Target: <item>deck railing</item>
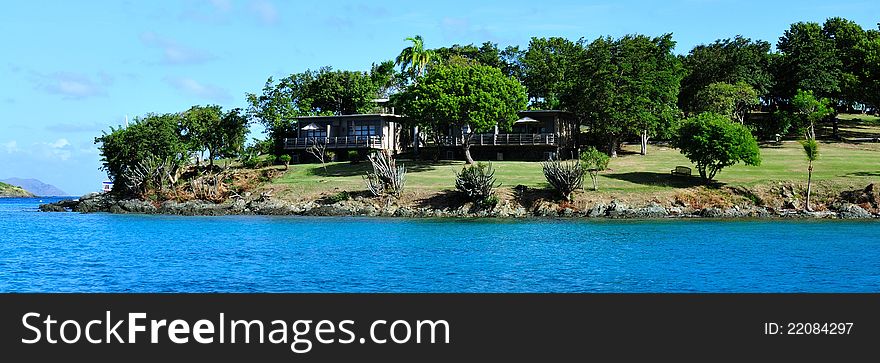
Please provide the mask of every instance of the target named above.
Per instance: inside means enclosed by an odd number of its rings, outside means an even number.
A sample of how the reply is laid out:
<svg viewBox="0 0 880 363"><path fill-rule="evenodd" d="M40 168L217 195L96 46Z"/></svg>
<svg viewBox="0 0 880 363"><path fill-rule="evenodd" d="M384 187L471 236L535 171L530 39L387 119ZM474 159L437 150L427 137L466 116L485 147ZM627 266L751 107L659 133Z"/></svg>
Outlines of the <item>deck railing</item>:
<svg viewBox="0 0 880 363"><path fill-rule="evenodd" d="M545 145L556 146L558 141L556 135L551 133L544 133L540 134L477 134L472 137L470 141L470 145L504 146L527 145ZM463 145L464 141L462 137L444 136L440 138L441 144L445 146L459 146Z"/></svg>
<svg viewBox="0 0 880 363"><path fill-rule="evenodd" d="M382 148L382 137L378 136L347 136L343 137L331 137L317 138L313 137L301 138L284 138L284 149L304 149L313 145L326 145L327 148L373 148L378 149Z"/></svg>

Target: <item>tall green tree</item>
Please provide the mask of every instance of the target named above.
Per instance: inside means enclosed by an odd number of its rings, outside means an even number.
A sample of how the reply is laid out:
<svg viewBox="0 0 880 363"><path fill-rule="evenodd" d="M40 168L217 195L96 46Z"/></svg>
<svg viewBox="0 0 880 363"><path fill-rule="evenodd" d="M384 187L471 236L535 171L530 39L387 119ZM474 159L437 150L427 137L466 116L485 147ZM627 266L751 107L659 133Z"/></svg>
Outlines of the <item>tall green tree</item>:
<svg viewBox="0 0 880 363"><path fill-rule="evenodd" d="M497 68L478 64L472 65L464 65L459 63L439 64L419 82L408 87L403 100L408 117L417 124L437 133L450 125L463 130L462 147L468 164L475 163L470 153L471 140L475 134L493 131L496 126L502 129L509 129L517 118L517 112L526 106L526 95L524 87L515 79L505 75Z"/></svg>
<svg viewBox="0 0 880 363"><path fill-rule="evenodd" d="M685 120L678 130L678 135L673 140L674 145L695 165L703 182L708 185L721 169L741 162L747 165L756 166L761 164L760 151L756 139L745 126L730 121L726 116L714 113L706 112Z"/></svg>
<svg viewBox="0 0 880 363"><path fill-rule="evenodd" d="M592 132L607 139L611 156L615 158L622 138L629 135L638 135L641 140L643 154L647 152L647 142L650 137L669 129L678 115L676 103L683 71L680 61L672 53L675 43L669 34L653 38L642 35L629 35L616 40L609 37L595 39L577 58L573 79L566 85L565 98L569 109L586 118Z"/></svg>
<svg viewBox="0 0 880 363"><path fill-rule="evenodd" d="M777 48L783 55L775 65L776 81L776 96L781 99L791 99L798 89L810 90L822 97L832 97L839 94L841 89L842 71L842 63L836 52L834 43L823 33L823 29L818 23L810 22L800 22L791 25L777 43Z"/></svg>
<svg viewBox="0 0 880 363"><path fill-rule="evenodd" d="M410 75L413 80L417 79L424 75L428 66L435 54L433 50L425 48L423 39L420 34L413 37L408 37L403 40L411 42L411 45L403 49L399 55L395 59L395 64L401 67L401 71Z"/></svg>
<svg viewBox="0 0 880 363"><path fill-rule="evenodd" d="M743 125L746 115L758 105L760 101L756 91L745 82L740 82L735 85L721 82L717 82L709 85L697 93L695 100L695 110L699 112L712 112L728 116L733 120Z"/></svg>
<svg viewBox="0 0 880 363"><path fill-rule="evenodd" d="M315 76L313 72L307 71L302 73L292 74L276 82L271 76L266 82L261 94L247 93L246 97L248 102L247 115L253 120L263 125L270 138L277 140L293 132L293 127L296 117L310 114L313 110L312 101L308 94L308 88Z"/></svg>
<svg viewBox="0 0 880 363"><path fill-rule="evenodd" d="M830 105L830 100L826 98L817 99L811 91L798 90L796 94L792 99L792 105L795 110L801 117L802 123L800 126L805 139L801 141L808 163L808 178L806 202L806 210L812 211L810 203L813 162L818 159L819 151L819 147L816 141L815 124L824 118L835 113Z"/></svg>
<svg viewBox="0 0 880 363"><path fill-rule="evenodd" d="M311 111L319 114L338 115L365 113L372 111L373 101L378 95L379 87L373 83L372 77L368 73L353 71L333 70L329 67L324 67L318 71L306 88L307 96L310 100Z"/></svg>
<svg viewBox="0 0 880 363"><path fill-rule="evenodd" d="M567 39L559 37L543 38L533 37L530 41L528 48L522 55L521 59L523 76L522 83L527 88L530 101L534 108L557 109L561 106L560 99L568 80L566 75L571 74L574 57L581 51L578 44Z"/></svg>
<svg viewBox="0 0 880 363"><path fill-rule="evenodd" d="M840 64L839 85L840 91L827 95L839 105L849 109L856 103L863 102L864 96L860 76L866 64L863 56L859 51L859 45L865 41L867 34L863 28L853 21L838 17L834 17L826 20L822 27L822 33L829 40L833 47L835 56L839 59Z"/></svg>
<svg viewBox="0 0 880 363"><path fill-rule="evenodd" d="M756 41L740 36L730 39L720 39L708 45L699 45L693 48L682 60L685 71L685 75L681 83L681 92L679 98L679 104L682 110L689 114L698 113L697 94L711 84L721 82L729 84L745 83L752 87L759 96L764 96L768 94L774 81L770 69L771 60L770 43L758 40Z"/></svg>
<svg viewBox="0 0 880 363"><path fill-rule="evenodd" d="M149 159L160 160L168 160L176 164L183 164L192 150L190 146L181 135L181 115L176 113L148 114L143 117L137 117L126 127L114 128L95 139L101 157L102 167L114 182L114 188L125 189L129 183L126 179L126 171L138 167L140 163Z"/></svg>

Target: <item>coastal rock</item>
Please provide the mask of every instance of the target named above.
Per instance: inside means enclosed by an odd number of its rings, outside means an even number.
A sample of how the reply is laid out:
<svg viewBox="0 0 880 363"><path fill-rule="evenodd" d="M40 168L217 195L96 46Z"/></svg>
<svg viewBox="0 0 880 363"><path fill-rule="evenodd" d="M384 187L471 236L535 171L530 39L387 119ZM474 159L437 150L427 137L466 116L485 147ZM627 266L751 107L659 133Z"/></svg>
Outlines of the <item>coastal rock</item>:
<svg viewBox="0 0 880 363"><path fill-rule="evenodd" d="M837 202L834 206L837 211L840 218L847 219L862 219L873 218L873 215L860 206L847 202Z"/></svg>
<svg viewBox="0 0 880 363"><path fill-rule="evenodd" d="M595 218L598 217L604 217L608 208L604 203L598 203L591 207L587 213L587 217Z"/></svg>
<svg viewBox="0 0 880 363"><path fill-rule="evenodd" d="M633 209L624 214L629 217L638 218L662 218L668 216L667 209L657 203L653 203L649 205L641 208Z"/></svg>
<svg viewBox="0 0 880 363"><path fill-rule="evenodd" d="M630 212L630 208L621 202L614 200L609 205L607 209L606 214L609 218L623 218L627 216Z"/></svg>
<svg viewBox="0 0 880 363"><path fill-rule="evenodd" d="M44 204L40 205L38 209L42 212L67 212L68 210L61 206L54 203L49 203L51 204Z"/></svg>
<svg viewBox="0 0 880 363"><path fill-rule="evenodd" d="M119 201L112 205L109 210L111 213L122 214L132 213L141 214L152 214L157 212L157 208L149 202L135 199L128 199Z"/></svg>
<svg viewBox="0 0 880 363"><path fill-rule="evenodd" d="M83 213L108 212L110 208L115 202L110 193L91 193L80 198L77 206L73 208L73 211Z"/></svg>

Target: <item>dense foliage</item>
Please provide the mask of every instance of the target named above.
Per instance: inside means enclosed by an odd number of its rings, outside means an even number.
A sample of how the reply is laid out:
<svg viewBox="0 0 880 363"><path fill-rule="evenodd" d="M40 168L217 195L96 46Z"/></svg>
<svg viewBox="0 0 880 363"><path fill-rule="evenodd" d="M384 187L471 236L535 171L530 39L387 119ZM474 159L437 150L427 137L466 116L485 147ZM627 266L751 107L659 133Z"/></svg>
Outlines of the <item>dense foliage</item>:
<svg viewBox="0 0 880 363"><path fill-rule="evenodd" d="M515 79L504 75L499 69L478 64L468 65L457 63L436 65L422 80L408 87L399 101L411 122L437 134L451 126L463 130L463 149L469 165L474 163L470 153L470 141L474 134L492 131L496 127L507 130L517 118L517 112L525 108L526 104L525 88Z"/></svg>
<svg viewBox="0 0 880 363"><path fill-rule="evenodd" d="M756 166L761 164L760 151L756 140L745 126L733 122L723 115L712 113L702 113L684 121L680 127L678 135L674 140L674 144L690 161L694 163L704 183L708 184L721 169L741 162L747 165Z"/></svg>
<svg viewBox="0 0 880 363"><path fill-rule="evenodd" d="M579 154L581 165L590 176L593 184L593 190L598 190L598 173L607 169L610 159L608 155L598 150L595 147L589 146Z"/></svg>

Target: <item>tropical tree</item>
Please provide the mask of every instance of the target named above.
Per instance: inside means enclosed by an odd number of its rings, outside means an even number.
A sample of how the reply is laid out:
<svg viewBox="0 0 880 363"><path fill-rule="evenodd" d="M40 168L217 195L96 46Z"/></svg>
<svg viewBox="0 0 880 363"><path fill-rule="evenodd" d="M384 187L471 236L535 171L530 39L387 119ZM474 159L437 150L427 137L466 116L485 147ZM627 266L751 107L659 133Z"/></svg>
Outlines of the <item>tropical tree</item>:
<svg viewBox="0 0 880 363"><path fill-rule="evenodd" d="M395 59L395 64L401 67L401 72L407 73L415 80L421 77L425 72L428 65L435 54L434 50L424 48L424 39L419 35L412 37L408 37L403 40L413 43L408 47L404 48L401 52Z"/></svg>
<svg viewBox="0 0 880 363"><path fill-rule="evenodd" d="M811 91L798 90L797 94L792 99L792 105L796 111L801 117L802 124L800 126L804 138L801 142L808 162L808 178L806 202L806 210L812 211L810 203L813 163L819 156L819 147L816 141L815 127L815 123L834 113L829 101L827 98L817 99Z"/></svg>
<svg viewBox="0 0 880 363"><path fill-rule="evenodd" d="M697 93L695 100L695 110L699 112L713 112L727 116L743 125L746 115L760 103L756 90L743 81L736 84L732 84L720 82L716 82L709 85L705 88Z"/></svg>
<svg viewBox="0 0 880 363"><path fill-rule="evenodd" d="M562 95L567 79L566 74L570 74L574 58L580 51L579 45L567 39L559 37L543 38L533 37L530 41L528 49L521 55L522 73L522 82L527 89L530 102L535 108L556 109L560 108Z"/></svg>
<svg viewBox="0 0 880 363"><path fill-rule="evenodd" d="M417 125L424 126L437 133L449 126L462 130L462 147L468 164L474 163L470 153L471 140L475 134L493 131L495 127L508 130L517 118L517 112L526 106L526 96L524 87L515 79L505 75L497 68L481 65L466 65L457 63L439 65L426 75L422 81L407 88L404 95L401 99L409 119Z"/></svg>
<svg viewBox="0 0 880 363"><path fill-rule="evenodd" d="M308 87L315 77L314 72L307 71L302 73L292 74L276 82L273 78L269 77L264 86L261 94L247 93L246 97L248 102L247 114L249 118L263 125L271 140L277 140L293 132L293 123L298 116L309 115L312 111L312 101L308 96Z"/></svg>
<svg viewBox="0 0 880 363"><path fill-rule="evenodd" d="M721 82L734 85L742 82L747 84L754 89L758 96L766 96L770 90L773 82L773 78L770 68L772 56L770 52L771 46L767 41L754 40L740 36L730 39L720 39L711 44L695 46L682 60L685 75L681 83L681 90L678 102L682 110L689 114L693 114L703 112L697 109L697 94L711 84Z"/></svg>
<svg viewBox="0 0 880 363"><path fill-rule="evenodd" d="M598 150L594 147L590 146L580 153L580 159L581 165L590 176L592 180L593 190L598 191L598 173L607 169L610 159L608 155Z"/></svg>
<svg viewBox="0 0 880 363"><path fill-rule="evenodd" d="M668 130L679 115L676 104L679 86L683 73L680 62L672 53L675 43L669 34L659 37L652 38L642 35L629 35L616 40L609 37L599 38L589 44L577 58L572 77L566 84L565 98L568 109L587 119L592 132L607 139L611 156L615 158L622 138L629 135L640 135L643 155L646 153L647 142L650 137Z"/></svg>
<svg viewBox="0 0 880 363"><path fill-rule="evenodd" d="M371 112L373 105L373 101L379 93L379 88L368 73L353 71L333 70L329 67L324 67L315 74L314 79L306 86L306 95L310 102L311 110L319 114L344 115Z"/></svg>
<svg viewBox="0 0 880 363"><path fill-rule="evenodd" d="M841 87L842 62L836 53L835 44L823 34L823 29L818 23L810 22L800 22L791 25L777 43L777 49L781 52L782 56L775 66L776 90L777 97L784 99L791 99L798 89L810 90L823 97L829 97L839 94Z"/></svg>
<svg viewBox="0 0 880 363"><path fill-rule="evenodd" d="M726 116L710 112L706 112L685 120L678 130L678 135L672 142L690 161L694 163L704 183L709 184L718 172L724 168L742 162L747 165L756 166L761 164L760 151L756 140L749 130L744 126L730 121Z"/></svg>
<svg viewBox="0 0 880 363"><path fill-rule="evenodd" d="M241 115L241 110L237 108L224 113L221 107L216 105L194 106L181 114L181 121L183 138L192 150L199 152L207 152L209 164L212 168L216 159L222 156L234 156L240 153L244 143L247 132L248 122L247 118Z"/></svg>

